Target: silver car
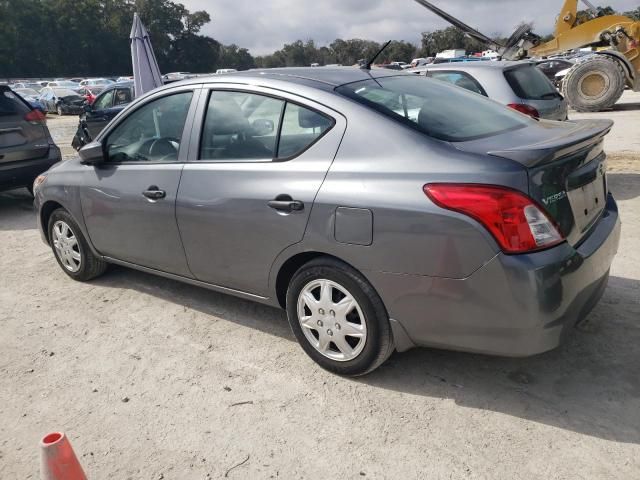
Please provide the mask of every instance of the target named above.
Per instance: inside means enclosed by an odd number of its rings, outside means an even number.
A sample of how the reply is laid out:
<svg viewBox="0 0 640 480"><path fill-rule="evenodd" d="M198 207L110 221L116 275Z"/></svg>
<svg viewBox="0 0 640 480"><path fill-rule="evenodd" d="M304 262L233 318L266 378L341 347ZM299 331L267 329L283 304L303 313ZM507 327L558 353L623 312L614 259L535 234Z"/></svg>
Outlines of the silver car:
<svg viewBox="0 0 640 480"><path fill-rule="evenodd" d="M556 347L566 332L592 309L607 284L609 269L618 246L620 226L615 200L607 191L603 138L611 127L611 121L551 122L534 120L483 97L445 83L395 71L348 68L305 68L268 70L192 79L166 86L135 100L74 158L53 168L34 182L38 224L64 273L83 282L102 274L111 262L286 309L292 330L307 354L324 368L343 375L363 375L380 365L393 351L428 346L512 356L533 355Z"/></svg>
<svg viewBox="0 0 640 480"><path fill-rule="evenodd" d="M505 61L474 61L432 64L409 70L410 72L448 82L479 94L489 97L518 111L536 118L561 121L568 119L568 104L552 83L534 63L526 61L513 62Z"/></svg>

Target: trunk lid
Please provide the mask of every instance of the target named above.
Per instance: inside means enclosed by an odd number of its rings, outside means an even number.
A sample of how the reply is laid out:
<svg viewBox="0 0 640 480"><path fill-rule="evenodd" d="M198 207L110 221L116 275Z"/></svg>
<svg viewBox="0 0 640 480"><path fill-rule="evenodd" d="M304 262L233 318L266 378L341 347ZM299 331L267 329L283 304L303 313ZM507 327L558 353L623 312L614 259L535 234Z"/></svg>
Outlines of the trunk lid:
<svg viewBox="0 0 640 480"><path fill-rule="evenodd" d="M512 132L469 142L462 142L454 144L460 150L509 159L519 163L527 169L529 181L529 196L538 202L558 225L561 232L572 246L578 244L598 220L605 207L607 191L606 178L606 158L603 148L603 139L614 123L609 120L585 120L569 122L540 122Z"/></svg>

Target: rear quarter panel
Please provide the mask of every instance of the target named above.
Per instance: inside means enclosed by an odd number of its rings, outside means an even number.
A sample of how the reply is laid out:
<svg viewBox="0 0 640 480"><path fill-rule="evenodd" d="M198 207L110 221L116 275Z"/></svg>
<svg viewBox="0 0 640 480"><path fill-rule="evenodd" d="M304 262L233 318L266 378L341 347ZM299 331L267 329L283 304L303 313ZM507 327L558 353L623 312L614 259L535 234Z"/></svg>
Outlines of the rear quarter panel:
<svg viewBox="0 0 640 480"><path fill-rule="evenodd" d="M383 272L456 278L465 278L495 256L499 249L486 230L470 218L435 206L422 191L423 185L432 182L465 182L499 184L527 191L527 176L523 168L514 162L471 155L458 151L448 143L430 139L422 134L363 107L356 105L347 113L348 127L338 153L316 198L303 243L304 250L323 251L342 259L362 271L372 270ZM370 245L353 244L337 241L335 234L335 217L338 207L366 208L372 212L373 233Z"/></svg>

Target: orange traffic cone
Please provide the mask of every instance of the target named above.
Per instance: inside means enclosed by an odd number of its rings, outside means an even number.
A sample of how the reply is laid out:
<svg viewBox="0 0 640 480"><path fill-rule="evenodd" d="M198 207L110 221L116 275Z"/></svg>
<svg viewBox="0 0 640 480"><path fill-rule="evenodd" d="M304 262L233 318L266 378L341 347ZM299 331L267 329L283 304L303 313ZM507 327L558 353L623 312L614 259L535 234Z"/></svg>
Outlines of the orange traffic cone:
<svg viewBox="0 0 640 480"><path fill-rule="evenodd" d="M41 456L41 480L87 480L82 468L76 457L72 447L64 433L57 432L46 435L40 442Z"/></svg>

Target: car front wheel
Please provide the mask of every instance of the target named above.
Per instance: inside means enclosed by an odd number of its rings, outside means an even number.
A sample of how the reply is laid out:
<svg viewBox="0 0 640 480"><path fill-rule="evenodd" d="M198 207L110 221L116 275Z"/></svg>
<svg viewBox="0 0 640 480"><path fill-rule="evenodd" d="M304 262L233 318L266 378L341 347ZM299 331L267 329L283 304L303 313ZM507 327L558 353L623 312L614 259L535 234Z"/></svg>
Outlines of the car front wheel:
<svg viewBox="0 0 640 480"><path fill-rule="evenodd" d="M61 116L64 114L62 109L61 106L57 106L57 113L60 117Z"/></svg>
<svg viewBox="0 0 640 480"><path fill-rule="evenodd" d="M334 373L350 376L365 375L381 365L393 352L394 344L386 310L378 294L361 274L346 264L330 258L321 258L309 262L296 272L287 291L287 314L291 328L305 352L322 367Z"/></svg>
<svg viewBox="0 0 640 480"><path fill-rule="evenodd" d="M73 279L81 281L86 281L101 275L106 270L107 264L103 259L93 254L79 227L71 215L65 209L57 209L52 214L49 220L48 229L50 243L55 257L62 270Z"/></svg>

